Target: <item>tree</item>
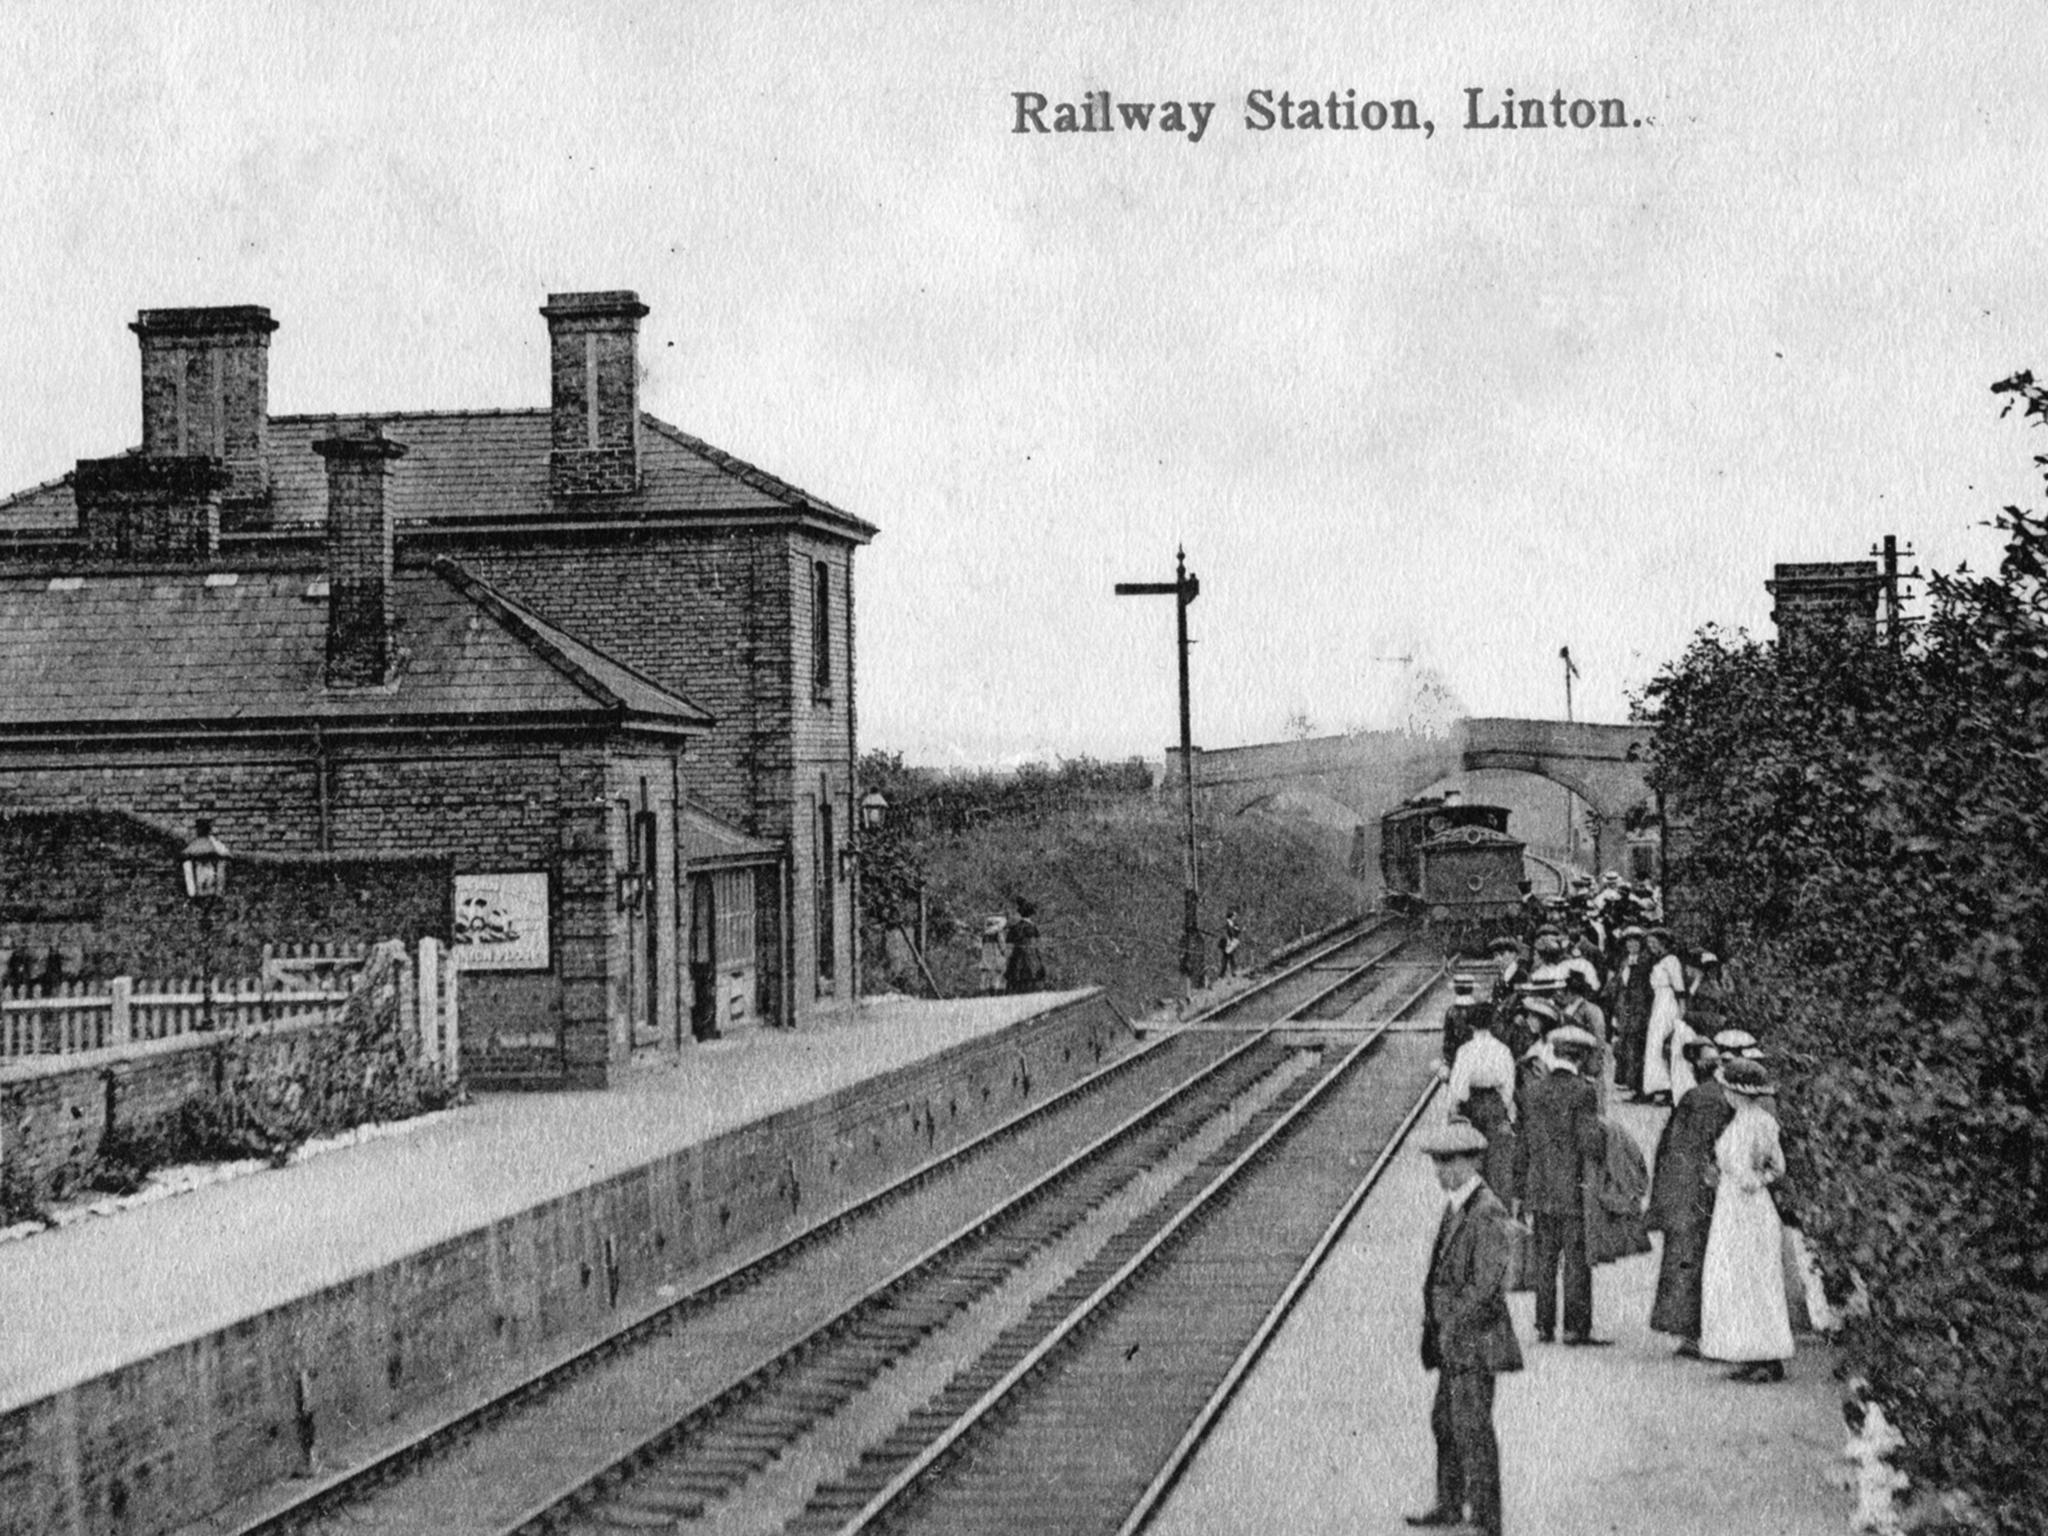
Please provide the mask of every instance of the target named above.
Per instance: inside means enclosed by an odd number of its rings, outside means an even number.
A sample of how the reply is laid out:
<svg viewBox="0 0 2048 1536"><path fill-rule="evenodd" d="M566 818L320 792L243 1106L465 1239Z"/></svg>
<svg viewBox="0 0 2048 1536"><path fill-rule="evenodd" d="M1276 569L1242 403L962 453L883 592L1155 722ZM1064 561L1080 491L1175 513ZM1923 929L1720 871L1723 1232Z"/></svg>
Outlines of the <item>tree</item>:
<svg viewBox="0 0 2048 1536"><path fill-rule="evenodd" d="M1652 783L1691 834L1670 875L1695 934L1740 964L1730 1014L1765 1040L1784 1084L1808 1232L1839 1295L1855 1283L1869 1296L1868 1315L1851 1322L1845 1348L1907 1434L1908 1469L1924 1482L1965 1486L2000 1530L2025 1531L2048 1502L2048 1413L2038 1386L2048 1367L2048 1131L2048 563L2048 522L2010 507L1998 521L2008 542L1997 574L1934 577L1931 615L1911 644L1894 651L1869 636L1818 632L1776 646L1708 630L1648 688L1643 704L1654 725ZM2026 374L1998 385L2033 419L2048 419L2048 399Z"/></svg>

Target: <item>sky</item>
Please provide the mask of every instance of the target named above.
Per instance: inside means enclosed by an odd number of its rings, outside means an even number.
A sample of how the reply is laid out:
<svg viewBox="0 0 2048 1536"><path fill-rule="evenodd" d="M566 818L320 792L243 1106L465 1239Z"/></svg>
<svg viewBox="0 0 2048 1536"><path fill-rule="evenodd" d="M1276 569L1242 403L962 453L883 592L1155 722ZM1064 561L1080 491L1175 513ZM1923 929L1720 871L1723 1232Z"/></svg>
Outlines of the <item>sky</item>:
<svg viewBox="0 0 2048 1536"><path fill-rule="evenodd" d="M1203 587L1192 611L1195 739L1211 747L1274 739L1303 716L1321 730L1393 725L1432 673L1473 715L1563 715L1562 646L1576 661L1575 716L1609 720L1707 622L1766 635L1773 562L1862 558L1888 532L1934 569L1994 561L1999 507L2038 504L2037 442L1999 413L1991 382L2048 360L2048 291L2035 278L2046 236L2048 7L1982 3L1524 4L1128 6L390 3L49 5L0 0L0 487L36 484L140 436L134 313L143 307L260 302L272 310L271 403L277 413L544 406L546 293L600 287L640 292L644 408L880 526L857 569L861 743L933 763L1159 752L1176 733L1172 603L1113 597L1114 582L1169 579L1178 546ZM1017 92L1073 104L1105 90L1114 102L1214 102L1199 142L1183 132L1018 133ZM1251 129L1247 93L1414 103L1433 132ZM1491 117L1502 96L1624 101L1628 129L1467 129L1469 87Z"/></svg>

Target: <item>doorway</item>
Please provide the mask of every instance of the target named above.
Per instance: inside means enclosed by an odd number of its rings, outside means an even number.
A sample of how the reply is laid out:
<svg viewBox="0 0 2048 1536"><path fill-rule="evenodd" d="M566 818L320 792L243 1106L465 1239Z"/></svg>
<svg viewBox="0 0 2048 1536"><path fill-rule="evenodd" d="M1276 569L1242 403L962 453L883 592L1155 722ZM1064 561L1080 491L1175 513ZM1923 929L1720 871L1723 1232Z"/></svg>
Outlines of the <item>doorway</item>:
<svg viewBox="0 0 2048 1536"><path fill-rule="evenodd" d="M700 1041L718 1038L717 947L717 914L715 884L709 875L695 874L690 877L691 913L689 956L689 976L691 987L691 1031L693 1038Z"/></svg>

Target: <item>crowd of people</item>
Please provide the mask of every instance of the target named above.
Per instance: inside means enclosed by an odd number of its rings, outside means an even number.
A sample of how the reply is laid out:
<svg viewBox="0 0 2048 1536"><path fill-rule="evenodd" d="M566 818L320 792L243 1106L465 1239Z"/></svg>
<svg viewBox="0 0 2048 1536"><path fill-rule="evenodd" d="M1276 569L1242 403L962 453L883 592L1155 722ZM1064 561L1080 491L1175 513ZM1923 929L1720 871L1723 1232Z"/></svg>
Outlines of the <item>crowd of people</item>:
<svg viewBox="0 0 2048 1536"><path fill-rule="evenodd" d="M1498 1457L1491 1423L1492 1373L1522 1366L1504 1300L1511 1289L1534 1290L1536 1341L1585 1348L1610 1343L1595 1331L1594 1267L1652 1249L1651 1232L1663 1234L1650 1329L1674 1337L1677 1358L1721 1361L1738 1382L1780 1382L1807 1314L1774 1089L1754 1035L1720 1026L1720 965L1713 953L1686 953L1660 919L1655 892L1607 875L1600 889L1577 888L1561 909L1526 900L1524 930L1494 942L1487 971L1459 977L1443 1029L1444 1123L1422 1141L1449 1197L1425 1279L1423 1363L1440 1374L1432 1426L1438 1450L1437 1501L1409 1524L1500 1532ZM1668 1107L1652 1160L1606 1112L1617 1099Z"/></svg>

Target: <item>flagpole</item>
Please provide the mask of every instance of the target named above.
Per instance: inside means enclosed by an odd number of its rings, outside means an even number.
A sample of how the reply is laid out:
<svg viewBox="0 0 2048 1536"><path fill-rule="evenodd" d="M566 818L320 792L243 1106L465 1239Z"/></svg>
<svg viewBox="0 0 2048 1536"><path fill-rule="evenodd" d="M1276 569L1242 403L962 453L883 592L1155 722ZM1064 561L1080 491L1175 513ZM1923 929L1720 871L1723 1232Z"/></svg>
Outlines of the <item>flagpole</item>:
<svg viewBox="0 0 2048 1536"><path fill-rule="evenodd" d="M1576 830L1576 820L1573 810L1571 791L1567 788L1564 793L1567 863L1575 867L1577 855ZM1559 654L1564 671L1566 722L1573 723L1572 681L1577 672L1567 646L1561 646Z"/></svg>

